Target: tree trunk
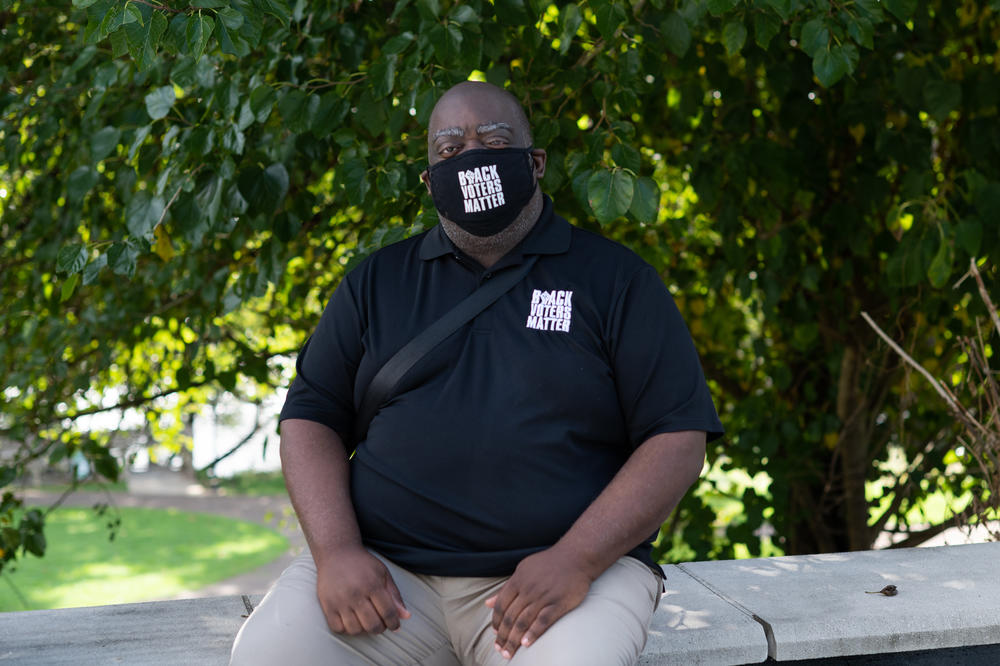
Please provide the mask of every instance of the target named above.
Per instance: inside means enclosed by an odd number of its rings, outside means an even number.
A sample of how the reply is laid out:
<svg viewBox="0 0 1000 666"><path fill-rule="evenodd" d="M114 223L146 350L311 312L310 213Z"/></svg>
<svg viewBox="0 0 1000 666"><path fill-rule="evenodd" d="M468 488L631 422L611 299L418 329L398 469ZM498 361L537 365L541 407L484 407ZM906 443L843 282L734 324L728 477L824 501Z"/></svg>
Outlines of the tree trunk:
<svg viewBox="0 0 1000 666"><path fill-rule="evenodd" d="M866 496L866 484L869 461L870 416L868 403L859 389L862 362L860 351L853 347L847 347L842 358L837 399L837 415L842 424L837 444L843 483L843 510L847 539L847 545L850 550L867 550L872 543L868 524L869 508Z"/></svg>

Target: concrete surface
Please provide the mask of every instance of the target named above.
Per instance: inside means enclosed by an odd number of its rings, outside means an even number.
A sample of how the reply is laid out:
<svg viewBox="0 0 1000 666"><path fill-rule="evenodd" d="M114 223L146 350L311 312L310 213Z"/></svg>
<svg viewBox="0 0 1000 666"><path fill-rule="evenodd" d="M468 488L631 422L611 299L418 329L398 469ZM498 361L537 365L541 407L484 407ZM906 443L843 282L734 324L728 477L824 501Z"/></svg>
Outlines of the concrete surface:
<svg viewBox="0 0 1000 666"><path fill-rule="evenodd" d="M751 613L710 592L704 585L676 565L662 566L666 576L665 590L651 624L645 650L638 663L642 666L651 666L669 663L682 663L687 665L716 664L740 664L764 661L768 655L768 644L763 627L754 620Z"/></svg>
<svg viewBox="0 0 1000 666"><path fill-rule="evenodd" d="M779 661L914 651L1000 643L1000 542L947 547L905 549L732 561L700 562L677 565L722 598L747 610L760 620L768 636L770 657ZM893 583L899 591L894 597L871 593Z"/></svg>
<svg viewBox="0 0 1000 666"><path fill-rule="evenodd" d="M905 664L916 655L949 663L975 657L971 663L986 663L1000 655L1000 542L974 545L695 563L665 567L668 579L640 664L647 666L671 664L744 664L764 661L820 660L811 663L852 663ZM0 661L4 664L226 664L229 648L246 612L240 595L86 608L0 614ZM889 583L898 587L896 596L871 595ZM252 604L258 603L261 595L251 595Z"/></svg>
<svg viewBox="0 0 1000 666"><path fill-rule="evenodd" d="M104 666L117 663L137 666L175 664L198 666L203 664L223 665L228 662L229 649L247 611L241 596L168 601L56 610L0 613L0 664L63 664ZM251 604L259 603L259 597L251 597Z"/></svg>

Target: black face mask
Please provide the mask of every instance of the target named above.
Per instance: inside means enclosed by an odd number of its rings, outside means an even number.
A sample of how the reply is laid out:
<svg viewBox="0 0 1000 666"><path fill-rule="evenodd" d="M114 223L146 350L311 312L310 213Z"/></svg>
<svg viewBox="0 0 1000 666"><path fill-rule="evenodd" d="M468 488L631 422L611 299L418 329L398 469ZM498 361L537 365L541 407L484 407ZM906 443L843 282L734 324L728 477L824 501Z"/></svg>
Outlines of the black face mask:
<svg viewBox="0 0 1000 666"><path fill-rule="evenodd" d="M432 198L439 213L469 233L481 237L494 235L510 225L529 201L536 187L530 148L474 149L442 161L428 168Z"/></svg>

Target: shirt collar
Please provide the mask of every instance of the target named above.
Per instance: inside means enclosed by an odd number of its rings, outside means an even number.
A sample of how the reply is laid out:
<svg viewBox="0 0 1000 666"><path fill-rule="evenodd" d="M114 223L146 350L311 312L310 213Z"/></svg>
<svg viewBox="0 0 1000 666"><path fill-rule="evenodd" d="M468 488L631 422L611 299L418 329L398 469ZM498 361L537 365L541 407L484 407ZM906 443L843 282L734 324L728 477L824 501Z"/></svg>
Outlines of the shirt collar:
<svg viewBox="0 0 1000 666"><path fill-rule="evenodd" d="M553 212L552 201L548 195L543 195L543 208L538 220L526 237L507 254L509 258L532 254L560 254L569 250L571 237L571 225L564 219ZM420 246L419 256L423 260L429 260L453 253L457 250L452 242L448 237L439 223L426 234Z"/></svg>

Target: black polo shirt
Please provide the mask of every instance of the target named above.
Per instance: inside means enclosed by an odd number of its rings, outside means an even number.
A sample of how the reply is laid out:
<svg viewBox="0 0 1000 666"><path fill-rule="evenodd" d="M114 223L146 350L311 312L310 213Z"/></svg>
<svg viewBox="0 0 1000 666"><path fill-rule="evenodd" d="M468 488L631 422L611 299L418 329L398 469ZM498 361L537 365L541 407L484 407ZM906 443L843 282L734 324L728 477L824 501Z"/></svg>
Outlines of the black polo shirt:
<svg viewBox="0 0 1000 666"><path fill-rule="evenodd" d="M554 545L612 478L636 446L660 432L703 429L712 440L722 432L692 341L672 298L654 269L625 247L571 225L553 212L547 196L542 215L530 234L489 272L457 250L440 227L376 251L343 279L297 360L297 372L280 417L317 421L335 429L350 447L356 411L373 374L401 347L491 277L522 262L529 255L541 255L527 276L496 302L438 346L412 369L370 424L366 440L358 444L350 462L352 498L364 543L410 570L433 575L490 576L511 574L521 558ZM649 565L652 538L631 553Z"/></svg>

